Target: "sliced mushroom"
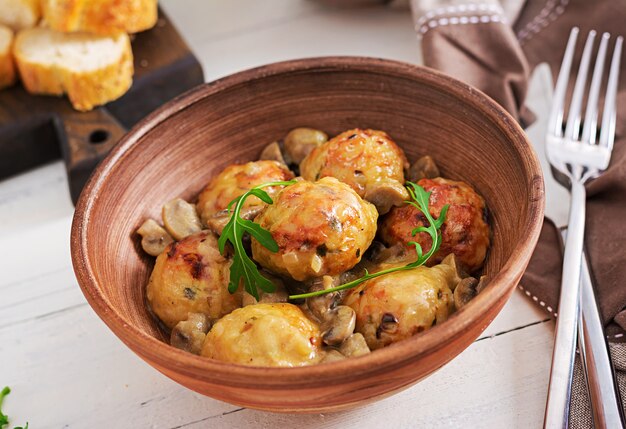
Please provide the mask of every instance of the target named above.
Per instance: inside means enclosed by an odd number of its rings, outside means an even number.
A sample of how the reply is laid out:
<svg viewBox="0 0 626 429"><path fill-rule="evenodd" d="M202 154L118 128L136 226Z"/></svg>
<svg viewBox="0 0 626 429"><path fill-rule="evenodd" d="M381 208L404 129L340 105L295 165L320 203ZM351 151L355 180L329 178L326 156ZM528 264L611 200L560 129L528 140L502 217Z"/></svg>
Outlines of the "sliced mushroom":
<svg viewBox="0 0 626 429"><path fill-rule="evenodd" d="M286 163L279 145L278 142L272 142L265 147L261 153L259 160L270 160L277 161L281 163L286 165Z"/></svg>
<svg viewBox="0 0 626 429"><path fill-rule="evenodd" d="M316 147L322 144L328 140L328 136L322 131L310 128L295 128L288 133L284 140L284 148L285 156L290 163L300 164L309 153Z"/></svg>
<svg viewBox="0 0 626 429"><path fill-rule="evenodd" d="M180 240L188 236L201 231L202 227L195 205L191 204L180 198L176 198L164 204L162 210L162 217L166 229L176 240Z"/></svg>
<svg viewBox="0 0 626 429"><path fill-rule="evenodd" d="M379 325L376 331L376 338L380 339L384 334L392 334L396 332L398 328L398 323L399 323L398 319L394 314L390 313L385 313L382 317Z"/></svg>
<svg viewBox="0 0 626 429"><path fill-rule="evenodd" d="M374 264L385 263L391 263L401 261L407 258L406 247L403 243L397 243L389 248L382 243L374 240L370 246L364 256L365 256L366 260Z"/></svg>
<svg viewBox="0 0 626 429"><path fill-rule="evenodd" d="M327 313L332 310L340 299L339 293L329 293L327 294L306 299L306 305L314 317L318 319L321 322L327 319ZM322 276L324 277L314 279L311 283L307 291L312 292L329 289L336 286L337 280L336 278L329 276Z"/></svg>
<svg viewBox="0 0 626 429"><path fill-rule="evenodd" d="M375 184L367 187L365 192L364 199L374 204L381 215L386 214L394 206L401 206L409 197L406 188L396 181L389 181Z"/></svg>
<svg viewBox="0 0 626 429"><path fill-rule="evenodd" d="M342 305L339 305L329 312L327 318L321 325L322 335L322 339L325 344L333 346L341 344L345 340L354 333L356 318L356 312L350 307Z"/></svg>
<svg viewBox="0 0 626 429"><path fill-rule="evenodd" d="M174 241L170 234L155 221L152 219L147 219L136 232L142 236L141 245L145 252L152 256L157 256L161 254L169 244Z"/></svg>
<svg viewBox="0 0 626 429"><path fill-rule="evenodd" d="M441 264L448 265L455 269L456 274L456 278L451 282L451 289L453 292L461 280L466 278L470 276L466 272L461 265L456 255L451 253L442 260Z"/></svg>
<svg viewBox="0 0 626 429"><path fill-rule="evenodd" d="M432 179L433 178L440 177L440 172L435 162L432 157L427 155L420 158L410 166L408 173L408 180L415 182L415 183L421 179L426 178Z"/></svg>
<svg viewBox="0 0 626 429"><path fill-rule="evenodd" d="M364 355L370 353L370 350L364 337L361 333L354 333L344 340L340 347L339 351L346 357L356 357Z"/></svg>
<svg viewBox="0 0 626 429"><path fill-rule="evenodd" d="M279 278L270 274L266 271L262 269L261 275L270 280L276 286L276 290L270 293L259 290L259 301L257 301L255 297L244 291L242 299L242 306L253 305L259 303L277 303L288 302L288 298L289 294L283 281Z"/></svg>
<svg viewBox="0 0 626 429"><path fill-rule="evenodd" d="M217 213L216 213L209 218L206 226L218 235L222 235L221 234L224 228L229 221L231 217L232 213L227 210L223 210ZM263 209L265 205L257 205L255 206L247 207L243 207L240 212L240 217L247 220L253 220Z"/></svg>
<svg viewBox="0 0 626 429"><path fill-rule="evenodd" d="M469 303L469 302L483 290L487 283L486 276L481 276L480 281L472 277L468 277L461 280L454 291L454 301L456 309L458 310Z"/></svg>
<svg viewBox="0 0 626 429"><path fill-rule="evenodd" d="M195 354L200 354L206 335L210 327L209 321L206 315L201 313L189 313L187 320L179 322L172 330L170 340L170 344L175 347Z"/></svg>
<svg viewBox="0 0 626 429"><path fill-rule="evenodd" d="M321 361L320 363L328 363L343 360L347 357L338 351L334 349L328 349L327 351L326 349L324 356Z"/></svg>

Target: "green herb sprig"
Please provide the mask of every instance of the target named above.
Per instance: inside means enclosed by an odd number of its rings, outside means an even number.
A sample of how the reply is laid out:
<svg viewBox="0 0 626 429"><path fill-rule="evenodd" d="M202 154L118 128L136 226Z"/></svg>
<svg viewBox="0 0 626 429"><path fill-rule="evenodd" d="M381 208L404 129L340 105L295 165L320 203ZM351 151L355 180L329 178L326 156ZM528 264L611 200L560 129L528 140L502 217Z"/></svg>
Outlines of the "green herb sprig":
<svg viewBox="0 0 626 429"><path fill-rule="evenodd" d="M2 429L7 425L9 424L9 420L7 415L3 414L1 410L3 400L11 391L11 389L7 386L5 386L0 392L0 429ZM24 427L16 427L13 429L28 429L29 423L28 425L28 421Z"/></svg>
<svg viewBox="0 0 626 429"><path fill-rule="evenodd" d="M269 293L274 292L276 287L270 280L261 275L256 264L247 254L243 246L242 240L245 233L249 233L253 237L263 246L272 252L277 252L279 247L269 231L252 221L241 218L240 213L246 199L251 196L255 196L268 204L272 204L273 200L263 188L274 186L287 186L295 183L295 179L291 181L280 181L265 183L249 190L229 203L228 210L232 215L222 232L218 241L220 253L224 255L226 243L230 242L234 249L233 262L230 268L230 278L228 289L231 294L236 293L242 278L244 282L244 289L259 301L259 295L258 288Z"/></svg>
<svg viewBox="0 0 626 429"><path fill-rule="evenodd" d="M352 281L333 288L301 294L293 295L288 296L290 300L314 297L353 288L369 280L395 272L410 270L425 264L428 260L441 246L441 234L440 229L445 220L449 206L445 205L442 209L437 219L434 219L429 210L429 199L431 193L426 191L420 186L411 182L407 182L406 186L412 201L406 201L421 211L428 221L428 226L421 226L412 230L412 237L421 232L425 232L431 237L432 245L429 251L425 255L420 244L414 241L407 243L414 246L416 250L417 256L416 260L404 266L391 268L371 274L366 270L364 276Z"/></svg>

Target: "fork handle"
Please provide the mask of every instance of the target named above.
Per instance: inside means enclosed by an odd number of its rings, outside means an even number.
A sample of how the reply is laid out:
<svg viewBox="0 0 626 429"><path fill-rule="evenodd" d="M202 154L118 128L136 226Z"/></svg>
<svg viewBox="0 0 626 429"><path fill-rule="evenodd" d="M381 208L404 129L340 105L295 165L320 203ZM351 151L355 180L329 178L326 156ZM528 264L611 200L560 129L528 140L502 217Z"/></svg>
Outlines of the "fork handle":
<svg viewBox="0 0 626 429"><path fill-rule="evenodd" d="M584 372L586 376L593 415L594 427L600 429L624 428L623 412L618 388L615 382L613 369L608 348L601 321L586 258L583 254L582 261L581 284L581 316L579 324L579 347L581 354Z"/></svg>
<svg viewBox="0 0 626 429"><path fill-rule="evenodd" d="M586 193L583 182L573 179L571 189L571 202L568 226L568 237L565 247L561 287L556 326L556 331L544 423L544 428L553 429L557 428L568 429L568 421L574 363L579 312L581 267L585 222L585 203Z"/></svg>

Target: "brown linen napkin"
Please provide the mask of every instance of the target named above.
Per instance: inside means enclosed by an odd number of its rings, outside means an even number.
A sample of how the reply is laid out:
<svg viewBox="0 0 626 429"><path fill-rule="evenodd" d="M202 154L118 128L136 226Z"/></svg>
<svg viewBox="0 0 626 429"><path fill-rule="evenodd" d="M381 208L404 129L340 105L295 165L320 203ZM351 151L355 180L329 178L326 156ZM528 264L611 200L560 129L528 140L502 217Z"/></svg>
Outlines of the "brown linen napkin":
<svg viewBox="0 0 626 429"><path fill-rule="evenodd" d="M412 7L416 30L422 39L422 51L425 65L441 70L484 91L505 108L517 119L526 125L532 121L532 117L523 105L528 83L529 69L526 59L505 14L503 7L495 0L485 0L475 3L466 3L453 0L438 1L435 8L430 0L412 0Z"/></svg>

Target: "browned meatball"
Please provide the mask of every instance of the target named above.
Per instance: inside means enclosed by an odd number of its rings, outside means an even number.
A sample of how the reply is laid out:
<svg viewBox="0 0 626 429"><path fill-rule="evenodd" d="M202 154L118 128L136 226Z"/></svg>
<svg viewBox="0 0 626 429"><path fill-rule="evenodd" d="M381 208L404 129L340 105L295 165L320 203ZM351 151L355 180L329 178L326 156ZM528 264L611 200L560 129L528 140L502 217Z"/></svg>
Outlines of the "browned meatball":
<svg viewBox="0 0 626 429"><path fill-rule="evenodd" d="M483 198L475 192L471 186L463 182L441 178L423 179L418 182L425 190L432 193L429 201L430 213L437 219L444 205L450 204L445 221L441 228L442 234L442 243L438 252L427 262L430 266L442 261L445 256L452 253L456 255L463 268L471 272L480 268L483 264L490 241L490 231L486 219L486 208ZM406 245L408 253L412 258L415 254L415 248L407 243L413 241L420 243L425 253L431 248L432 241L428 233L420 233L414 237L410 233L417 227L424 226L426 219L422 213L415 207L407 204L401 207L394 207L383 220L379 229L380 238L385 244L392 246L400 243Z"/></svg>
<svg viewBox="0 0 626 429"><path fill-rule="evenodd" d="M251 188L265 183L277 181L287 181L294 178L293 173L284 165L276 161L263 160L239 165L232 165L223 170L220 174L213 178L200 194L198 199L197 208L202 220L206 226L209 217L218 212L225 209L232 200L242 195ZM250 207L263 204L257 197L251 197L246 200L244 207ZM279 186L265 189L272 197L280 188Z"/></svg>
<svg viewBox="0 0 626 429"><path fill-rule="evenodd" d="M169 328L174 328L178 323L187 319L189 313L202 313L212 321L216 320L241 306L242 296L241 289L234 294L230 294L227 289L232 261L222 256L218 249L216 236L207 231L202 231L171 244L158 257L147 287L147 300L154 314Z"/></svg>
<svg viewBox="0 0 626 429"><path fill-rule="evenodd" d="M356 288L349 291L342 302L356 311L356 331L362 334L372 350L380 348L415 335L445 321L454 310L454 303L452 290L460 280L453 266L444 263L431 267L420 266L412 270L397 272L369 280ZM393 267L404 266L404 264L382 265L377 268L380 270Z"/></svg>
<svg viewBox="0 0 626 429"><path fill-rule="evenodd" d="M404 170L408 167L408 163L402 150L384 131L354 129L342 133L317 147L306 157L300 165L300 172L303 178L313 181L326 177L334 177L350 186L363 198L375 204L381 213L386 213L392 205L398 205L409 196L403 185L404 181Z"/></svg>
<svg viewBox="0 0 626 429"><path fill-rule="evenodd" d="M333 178L328 177L315 182L301 181L285 188L277 195L272 205L268 205L254 220L264 228L269 230L279 247L278 253L272 252L253 239L252 244L253 257L261 265L271 271L301 281L326 275L337 275L352 268L358 263L375 236L378 215L374 206L361 198L348 186Z"/></svg>
<svg viewBox="0 0 626 429"><path fill-rule="evenodd" d="M236 364L272 367L294 367L315 364L322 358L320 328L305 316L301 309L290 303L263 303L243 307L217 321L207 335L201 352L202 356Z"/></svg>

